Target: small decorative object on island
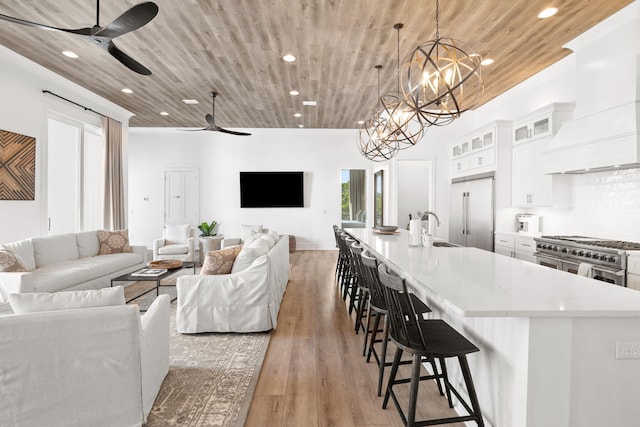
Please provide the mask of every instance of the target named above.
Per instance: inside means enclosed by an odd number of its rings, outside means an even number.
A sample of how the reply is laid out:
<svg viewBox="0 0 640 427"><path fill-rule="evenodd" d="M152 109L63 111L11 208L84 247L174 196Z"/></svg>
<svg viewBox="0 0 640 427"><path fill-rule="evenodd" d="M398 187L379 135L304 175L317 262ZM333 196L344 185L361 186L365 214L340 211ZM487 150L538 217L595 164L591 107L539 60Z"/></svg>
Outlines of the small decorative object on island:
<svg viewBox="0 0 640 427"><path fill-rule="evenodd" d="M203 233L198 237L210 237L215 236L217 235L216 228L218 224L216 221L213 221L209 224L206 222L201 223L198 227L198 229Z"/></svg>

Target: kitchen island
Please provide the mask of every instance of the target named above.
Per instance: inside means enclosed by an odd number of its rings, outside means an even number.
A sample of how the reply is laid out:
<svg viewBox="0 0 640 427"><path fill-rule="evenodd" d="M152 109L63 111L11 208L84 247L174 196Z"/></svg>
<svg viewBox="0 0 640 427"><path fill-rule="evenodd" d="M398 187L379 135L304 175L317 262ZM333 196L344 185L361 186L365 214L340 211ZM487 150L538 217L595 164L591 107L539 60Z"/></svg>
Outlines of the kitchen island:
<svg viewBox="0 0 640 427"><path fill-rule="evenodd" d="M616 359L616 343L640 343L640 292L560 271L475 248L455 247L410 247L405 229L394 235L379 234L370 229L346 229L349 233L392 269L406 279L413 291L434 309L433 316L443 318L478 346L481 351L468 357L487 426L504 427L631 427L640 425L640 359ZM455 372L455 381L460 383L460 374Z"/></svg>

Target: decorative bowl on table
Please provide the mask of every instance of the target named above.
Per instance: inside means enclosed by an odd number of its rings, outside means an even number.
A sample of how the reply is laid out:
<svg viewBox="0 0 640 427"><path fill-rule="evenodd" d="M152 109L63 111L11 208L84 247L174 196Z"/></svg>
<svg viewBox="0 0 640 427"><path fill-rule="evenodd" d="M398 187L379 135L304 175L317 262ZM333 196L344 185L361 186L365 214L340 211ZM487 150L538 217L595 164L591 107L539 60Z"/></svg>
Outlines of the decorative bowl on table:
<svg viewBox="0 0 640 427"><path fill-rule="evenodd" d="M382 226L377 226L373 228L373 231L377 233L384 234L393 234L397 233L397 231L398 227L396 226L384 225Z"/></svg>
<svg viewBox="0 0 640 427"><path fill-rule="evenodd" d="M183 262L179 260L157 260L149 262L148 267L153 268L160 268L169 269L167 270L178 268L183 266Z"/></svg>

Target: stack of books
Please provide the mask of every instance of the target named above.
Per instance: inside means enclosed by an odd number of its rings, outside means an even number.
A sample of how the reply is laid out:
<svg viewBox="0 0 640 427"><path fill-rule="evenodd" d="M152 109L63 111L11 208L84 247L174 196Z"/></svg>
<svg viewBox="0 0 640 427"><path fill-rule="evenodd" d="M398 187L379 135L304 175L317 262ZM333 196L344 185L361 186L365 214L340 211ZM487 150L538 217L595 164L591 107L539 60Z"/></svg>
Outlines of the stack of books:
<svg viewBox="0 0 640 427"><path fill-rule="evenodd" d="M131 276L140 277L157 277L162 275L168 271L167 269L161 268L144 268L142 269L137 271L131 274Z"/></svg>

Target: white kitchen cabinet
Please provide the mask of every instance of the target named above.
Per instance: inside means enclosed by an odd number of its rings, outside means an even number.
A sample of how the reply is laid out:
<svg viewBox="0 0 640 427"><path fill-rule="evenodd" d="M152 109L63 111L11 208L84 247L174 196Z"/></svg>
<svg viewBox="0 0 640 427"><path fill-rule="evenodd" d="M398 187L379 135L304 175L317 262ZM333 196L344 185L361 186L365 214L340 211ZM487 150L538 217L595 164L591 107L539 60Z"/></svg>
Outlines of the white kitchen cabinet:
<svg viewBox="0 0 640 427"><path fill-rule="evenodd" d="M640 276L632 274L627 274L627 287L636 290L640 291Z"/></svg>
<svg viewBox="0 0 640 427"><path fill-rule="evenodd" d="M494 243L494 252L500 254L530 262L536 263L536 259L534 255L536 248L534 236L523 235L515 233L496 233Z"/></svg>
<svg viewBox="0 0 640 427"><path fill-rule="evenodd" d="M575 104L571 103L554 103L535 111L519 120L514 122L513 129L513 142L516 144L552 136L556 133L562 123L572 118Z"/></svg>
<svg viewBox="0 0 640 427"><path fill-rule="evenodd" d="M542 153L551 142L554 133L562 122L570 117L573 104L552 104L514 125L514 136L512 154L512 205L518 207L540 207L545 206L566 207L571 206L571 177L548 175L542 173L543 167Z"/></svg>
<svg viewBox="0 0 640 427"><path fill-rule="evenodd" d="M496 121L470 134L456 142L450 145L450 168L451 178L458 178L478 174L495 171L497 167L497 162L499 145L506 145L510 146L510 130L511 123L506 121Z"/></svg>

